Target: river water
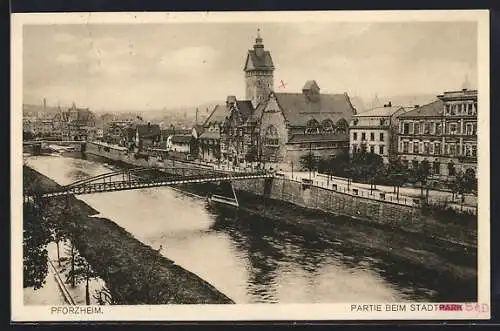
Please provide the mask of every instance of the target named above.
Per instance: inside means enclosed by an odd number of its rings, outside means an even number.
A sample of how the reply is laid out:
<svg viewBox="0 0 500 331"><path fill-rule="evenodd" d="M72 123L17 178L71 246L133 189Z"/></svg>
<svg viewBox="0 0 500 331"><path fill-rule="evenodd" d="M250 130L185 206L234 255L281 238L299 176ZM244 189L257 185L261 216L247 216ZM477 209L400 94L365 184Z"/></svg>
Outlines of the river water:
<svg viewBox="0 0 500 331"><path fill-rule="evenodd" d="M421 285L402 277L402 268L395 267L389 256L375 257L363 254L362 250L342 250L342 232L328 244L303 236L298 232L282 228L273 221L241 212L214 210L207 206L205 199L187 195L172 188L165 187L84 195L76 197L100 212L98 216L107 218L124 228L142 242L156 249L162 246L162 253L179 265L203 278L237 303L324 303L347 302L398 302L412 300L427 301L440 299L440 289ZM57 156L35 156L27 158L27 164L36 170L63 185L85 178L116 170L115 166L95 161Z"/></svg>

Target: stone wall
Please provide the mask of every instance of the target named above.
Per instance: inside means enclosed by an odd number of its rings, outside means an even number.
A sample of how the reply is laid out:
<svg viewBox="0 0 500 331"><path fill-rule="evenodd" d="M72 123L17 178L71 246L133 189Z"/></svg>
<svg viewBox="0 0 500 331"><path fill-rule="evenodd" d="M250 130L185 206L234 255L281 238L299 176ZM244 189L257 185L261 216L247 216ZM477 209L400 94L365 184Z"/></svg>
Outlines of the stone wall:
<svg viewBox="0 0 500 331"><path fill-rule="evenodd" d="M303 183L287 179L277 178L272 179L248 180L235 181L234 186L236 190L247 192L273 199L288 202L300 206L308 208L317 209L325 212L362 219L393 227L402 227L414 230L418 230L420 224L422 219L420 209L409 206L395 204L390 202L376 201L366 198L353 196L327 189L303 184ZM268 189L266 192L266 185Z"/></svg>

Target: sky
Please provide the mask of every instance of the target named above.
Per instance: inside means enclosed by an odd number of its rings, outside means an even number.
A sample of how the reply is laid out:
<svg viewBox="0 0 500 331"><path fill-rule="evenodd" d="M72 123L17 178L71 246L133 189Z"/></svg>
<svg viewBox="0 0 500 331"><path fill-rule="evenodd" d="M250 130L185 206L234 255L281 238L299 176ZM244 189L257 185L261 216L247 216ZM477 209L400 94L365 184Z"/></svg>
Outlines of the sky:
<svg viewBox="0 0 500 331"><path fill-rule="evenodd" d="M477 87L477 24L473 22L400 22L377 23L306 22L302 23L267 23L259 24L239 23L79 24L23 26L23 103L40 104L45 97L48 105L69 105L74 101L77 105L97 110L140 110L187 107L225 99L227 95L235 95L240 99L245 99L245 84L243 68L248 49L252 48L259 27L266 49L270 51L276 68L274 75L276 92L300 92L306 80L315 79L324 93L343 93L368 99L378 96L388 96L426 94L439 94L446 90L461 89L466 76L472 87Z"/></svg>

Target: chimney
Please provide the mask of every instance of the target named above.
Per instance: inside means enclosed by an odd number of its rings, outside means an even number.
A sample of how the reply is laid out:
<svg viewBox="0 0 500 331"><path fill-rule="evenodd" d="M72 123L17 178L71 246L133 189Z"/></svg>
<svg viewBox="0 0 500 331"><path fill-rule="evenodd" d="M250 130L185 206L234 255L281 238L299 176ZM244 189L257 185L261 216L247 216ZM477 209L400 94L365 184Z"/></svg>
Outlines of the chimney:
<svg viewBox="0 0 500 331"><path fill-rule="evenodd" d="M389 100L388 107L392 107L392 102L390 101Z"/></svg>
<svg viewBox="0 0 500 331"><path fill-rule="evenodd" d="M414 106L415 108L419 108L419 104L415 104Z"/></svg>

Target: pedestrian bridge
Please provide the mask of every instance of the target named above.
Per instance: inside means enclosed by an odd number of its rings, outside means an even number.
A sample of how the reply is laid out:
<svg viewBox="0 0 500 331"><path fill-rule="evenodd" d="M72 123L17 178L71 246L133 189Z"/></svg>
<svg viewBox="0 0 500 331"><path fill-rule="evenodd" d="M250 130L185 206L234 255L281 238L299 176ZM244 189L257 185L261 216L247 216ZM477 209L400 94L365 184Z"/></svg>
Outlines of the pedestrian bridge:
<svg viewBox="0 0 500 331"><path fill-rule="evenodd" d="M193 183L207 183L253 179L266 178L272 178L273 174L266 172L227 172L208 169L202 169L173 167L171 168L136 168L108 173L77 181L69 185L63 186L51 191L41 192L25 192L24 197L26 201L35 198L48 198L71 194L77 195L138 189L168 186Z"/></svg>
<svg viewBox="0 0 500 331"><path fill-rule="evenodd" d="M23 146L27 146L43 144L57 144L61 145L76 144L86 144L86 141L82 141L62 140L64 141L58 140L31 140L27 141L23 141Z"/></svg>

